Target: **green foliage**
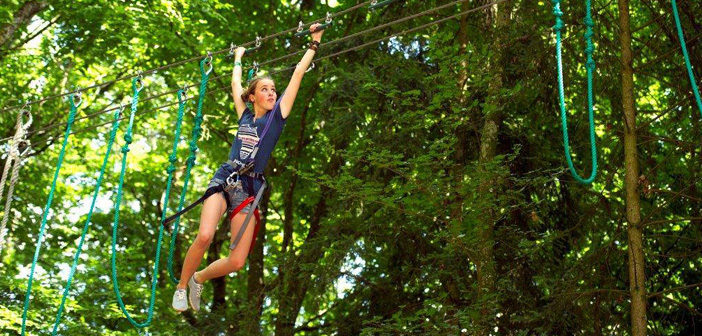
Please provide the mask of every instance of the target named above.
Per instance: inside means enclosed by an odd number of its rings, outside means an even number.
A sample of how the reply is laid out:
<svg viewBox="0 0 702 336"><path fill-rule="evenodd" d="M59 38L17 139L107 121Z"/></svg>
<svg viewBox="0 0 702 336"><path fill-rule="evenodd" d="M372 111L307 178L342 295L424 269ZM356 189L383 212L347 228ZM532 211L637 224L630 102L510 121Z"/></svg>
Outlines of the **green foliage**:
<svg viewBox="0 0 702 336"><path fill-rule="evenodd" d="M625 209L618 17L617 3L593 2L597 71L594 78L595 118L600 170L593 186L578 185L567 172L559 123L553 20L550 1L510 1L511 15L505 26L498 30L495 13L479 12L319 62L305 76L292 111L266 172L271 189L264 201L265 228L246 269L204 287L204 312L177 314L169 307L173 289L162 259L153 324L143 334L311 335L486 335L553 335L628 334L629 322L626 213ZM240 2L136 1L54 1L18 31L0 55L0 106L7 107L91 85L250 41L355 5L356 1ZM668 2L631 4L635 54L638 148L644 229L650 334L686 335L699 323L702 225L700 171L702 129L690 89ZM153 108L177 101L175 93L147 101L143 98L200 82L197 60L146 75L129 157L120 218L117 269L126 306L138 321L145 317L174 129L177 107ZM49 334L104 154L113 113L93 114L127 100L132 90L128 79L85 92L60 176L39 261L27 326L30 334ZM0 334L18 334L29 268L68 113L66 99L52 99L32 106L34 121L30 138L35 153L22 165L7 243L0 260ZM113 293L109 261L114 201L126 123L122 122L58 334L139 335L121 314ZM186 200L197 199L228 152L236 131L236 116L228 89L232 63L225 53L214 56L214 69L203 108L205 121ZM583 1L564 1L563 60L574 166L590 165L582 34ZM325 35L318 58L485 3L473 1L337 44L324 43L445 3L442 1L403 1L373 12L363 8L339 17ZM693 68L702 68L702 50L696 40L702 3L687 1L678 3ZM264 42L260 51L244 57L244 67L304 49L306 41L285 35ZM194 125L195 105L192 101L186 111L171 195L180 194L188 152L186 142ZM198 229L198 208L183 217L175 256L176 273ZM494 157L481 158L487 121L498 119ZM207 258L226 255L229 229L222 224ZM14 135L15 109L0 112L1 138ZM23 2L11 1L0 5L0 22L10 22ZM299 55L263 67L270 72L296 64ZM273 76L281 93L292 73L288 71ZM494 278L489 292L480 292L486 268ZM31 42L22 42L45 24L47 28ZM168 206L171 213L179 200L172 195Z"/></svg>

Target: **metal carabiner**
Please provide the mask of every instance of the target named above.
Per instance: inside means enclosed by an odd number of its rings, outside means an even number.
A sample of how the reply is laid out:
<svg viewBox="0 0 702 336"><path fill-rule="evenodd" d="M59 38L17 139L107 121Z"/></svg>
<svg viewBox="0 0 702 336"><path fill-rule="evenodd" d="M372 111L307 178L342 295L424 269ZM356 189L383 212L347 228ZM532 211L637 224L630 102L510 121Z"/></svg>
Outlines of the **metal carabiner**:
<svg viewBox="0 0 702 336"><path fill-rule="evenodd" d="M224 189L227 191L231 190L237 187L241 182L239 178L239 175L237 171L233 171L226 179L226 184L227 184Z"/></svg>
<svg viewBox="0 0 702 336"><path fill-rule="evenodd" d="M81 91L77 91L79 92L75 92L72 96L72 98L74 105L74 106L79 107L82 103L82 96ZM77 97L77 101L76 103L76 99Z"/></svg>
<svg viewBox="0 0 702 336"><path fill-rule="evenodd" d="M126 106L124 103L125 102L120 102L120 104L118 112L118 118L122 117L122 114Z"/></svg>
<svg viewBox="0 0 702 336"><path fill-rule="evenodd" d="M18 116L18 123L17 128L23 138L27 132L33 121L32 115L30 111L30 108L26 103L25 106L20 109ZM25 122L25 116L27 120Z"/></svg>
<svg viewBox="0 0 702 336"><path fill-rule="evenodd" d="M206 72L206 75L208 75L212 72L213 68L213 56L211 51L207 51L206 62L206 64L209 64L209 68Z"/></svg>
<svg viewBox="0 0 702 336"><path fill-rule="evenodd" d="M325 22L326 24L330 24L332 21L332 17L330 12L327 12Z"/></svg>
<svg viewBox="0 0 702 336"><path fill-rule="evenodd" d="M180 90L177 91L178 104L182 104L189 99L188 96L187 91L187 87L184 83L182 87Z"/></svg>
<svg viewBox="0 0 702 336"><path fill-rule="evenodd" d="M230 49L228 55L229 57L233 57L235 54L236 45L232 42L230 44Z"/></svg>
<svg viewBox="0 0 702 336"><path fill-rule="evenodd" d="M305 70L306 73L314 69L315 68L315 64L314 62L310 64L312 65Z"/></svg>
<svg viewBox="0 0 702 336"><path fill-rule="evenodd" d="M298 33L303 31L304 29L304 25L303 21L299 21L298 27L297 30Z"/></svg>
<svg viewBox="0 0 702 336"><path fill-rule="evenodd" d="M144 87L143 80L143 73L142 71L138 71L136 79L136 81L139 85L139 87L134 87L134 90L135 88L137 92L140 92L143 88Z"/></svg>
<svg viewBox="0 0 702 336"><path fill-rule="evenodd" d="M260 69L259 68L259 63L256 61L254 61L252 67L249 71L248 78L249 76L248 80L250 80L256 76L257 76L258 73Z"/></svg>

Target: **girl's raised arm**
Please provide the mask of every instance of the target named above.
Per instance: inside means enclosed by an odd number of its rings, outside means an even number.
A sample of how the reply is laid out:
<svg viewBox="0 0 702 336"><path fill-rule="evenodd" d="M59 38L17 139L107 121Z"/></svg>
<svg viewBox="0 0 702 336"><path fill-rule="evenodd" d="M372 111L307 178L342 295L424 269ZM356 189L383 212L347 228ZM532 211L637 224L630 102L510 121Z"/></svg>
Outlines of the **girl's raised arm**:
<svg viewBox="0 0 702 336"><path fill-rule="evenodd" d="M241 96L243 93L243 89L241 81L242 71L241 59L246 49L242 47L238 47L235 52L235 59L234 66L232 74L232 93L238 117L240 119L246 107L245 103Z"/></svg>
<svg viewBox="0 0 702 336"><path fill-rule="evenodd" d="M323 30L315 31L321 25L319 23L311 25L310 30L313 41L310 47L305 54L302 59L298 64L288 84L280 103L280 109L283 118L287 118L291 110L301 83L303 77L307 69L310 65L315 54L323 33Z"/></svg>

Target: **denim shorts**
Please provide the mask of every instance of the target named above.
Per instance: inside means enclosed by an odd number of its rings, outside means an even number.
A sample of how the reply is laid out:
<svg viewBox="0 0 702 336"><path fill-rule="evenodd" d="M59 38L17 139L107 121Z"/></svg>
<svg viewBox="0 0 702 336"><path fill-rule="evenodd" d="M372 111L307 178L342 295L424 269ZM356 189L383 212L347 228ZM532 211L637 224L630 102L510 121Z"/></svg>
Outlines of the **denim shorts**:
<svg viewBox="0 0 702 336"><path fill-rule="evenodd" d="M236 188L224 192L227 198L227 214L228 214L241 204L245 199L249 197L248 193L244 190L240 183ZM215 177L213 177L208 185L208 189L215 186L222 184L227 184L224 180ZM251 212L251 203L249 203L239 212L245 214Z"/></svg>

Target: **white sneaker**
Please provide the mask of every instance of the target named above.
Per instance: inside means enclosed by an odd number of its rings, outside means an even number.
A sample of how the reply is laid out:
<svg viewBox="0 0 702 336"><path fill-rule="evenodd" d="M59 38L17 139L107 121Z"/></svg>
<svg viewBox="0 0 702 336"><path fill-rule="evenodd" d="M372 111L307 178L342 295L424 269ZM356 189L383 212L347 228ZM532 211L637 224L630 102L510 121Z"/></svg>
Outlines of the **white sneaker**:
<svg viewBox="0 0 702 336"><path fill-rule="evenodd" d="M188 297L190 304L195 311L199 311L200 307L200 302L203 286L204 285L196 283L194 279L194 275L188 280L188 285L190 292Z"/></svg>
<svg viewBox="0 0 702 336"><path fill-rule="evenodd" d="M186 311L188 307L188 305L186 299L186 289L176 289L175 294L174 292L172 306L176 311L181 312Z"/></svg>

